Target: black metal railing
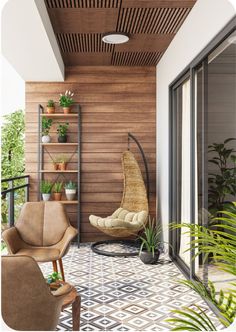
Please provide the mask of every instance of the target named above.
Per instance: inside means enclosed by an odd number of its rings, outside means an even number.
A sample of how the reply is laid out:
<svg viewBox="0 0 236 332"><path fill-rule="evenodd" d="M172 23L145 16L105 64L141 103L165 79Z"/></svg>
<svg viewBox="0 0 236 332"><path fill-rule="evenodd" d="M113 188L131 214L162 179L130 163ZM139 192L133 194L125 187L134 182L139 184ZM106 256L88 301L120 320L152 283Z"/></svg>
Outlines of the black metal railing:
<svg viewBox="0 0 236 332"><path fill-rule="evenodd" d="M2 188L1 194L2 200L6 199L7 201L7 205L8 223L10 227L14 226L15 216L15 193L17 190L25 188L25 201L29 201L29 175L22 175L24 176L19 176L1 180ZM16 179L17 180L23 180L24 178L25 182L26 183L20 184L15 184Z"/></svg>

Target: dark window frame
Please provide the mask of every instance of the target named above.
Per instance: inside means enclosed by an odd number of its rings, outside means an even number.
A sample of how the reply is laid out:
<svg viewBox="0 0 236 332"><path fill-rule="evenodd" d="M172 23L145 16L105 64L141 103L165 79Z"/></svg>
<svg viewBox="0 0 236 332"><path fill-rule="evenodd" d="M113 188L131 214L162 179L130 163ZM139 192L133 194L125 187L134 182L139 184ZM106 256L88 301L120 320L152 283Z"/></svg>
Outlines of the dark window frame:
<svg viewBox="0 0 236 332"><path fill-rule="evenodd" d="M176 132L176 128L175 99L175 94L176 88L182 84L187 79L185 78L190 77L190 127L191 134L190 143L191 147L196 147L196 126L195 121L196 117L195 100L195 75L200 66L202 66L203 72L203 80L202 84L203 98L202 108L207 114L207 80L207 65L208 57L224 40L228 38L231 33L236 30L236 14L229 22L209 43L191 62L176 78L169 86L169 160L170 164L169 171L169 220L171 224L175 220L176 208L176 192L177 192L175 184L176 180L174 177L176 172L176 149L174 139ZM169 247L169 253L172 260L188 279L192 279L201 281L195 274L195 263L193 259L194 253L195 253L193 249L190 256L191 260L190 268L186 265L177 253L178 240L177 239L178 234L169 227L169 240L171 245ZM196 166L195 149L191 148L190 165L190 177L191 175L190 192L191 218L190 223L193 224L195 217L195 170ZM208 304L217 315L220 315L219 311L214 305L207 301Z"/></svg>

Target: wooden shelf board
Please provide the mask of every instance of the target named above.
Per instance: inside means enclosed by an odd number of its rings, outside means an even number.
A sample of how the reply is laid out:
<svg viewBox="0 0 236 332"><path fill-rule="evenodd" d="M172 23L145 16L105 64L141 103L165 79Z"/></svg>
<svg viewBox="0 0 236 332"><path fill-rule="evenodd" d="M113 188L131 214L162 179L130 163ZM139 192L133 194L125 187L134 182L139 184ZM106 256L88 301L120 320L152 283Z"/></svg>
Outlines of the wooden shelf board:
<svg viewBox="0 0 236 332"><path fill-rule="evenodd" d="M78 143L71 143L67 142L69 143L41 143L42 146L78 146Z"/></svg>
<svg viewBox="0 0 236 332"><path fill-rule="evenodd" d="M74 204L72 205L77 204L78 204L78 201L76 200L71 201L69 200L62 200L58 201L54 200L50 200L49 202L59 202L63 204L69 205L70 204ZM43 201L42 199L41 201Z"/></svg>
<svg viewBox="0 0 236 332"><path fill-rule="evenodd" d="M42 170L39 172L44 173L78 173L78 170L58 170L60 171L56 170Z"/></svg>
<svg viewBox="0 0 236 332"><path fill-rule="evenodd" d="M65 117L69 117L73 118L74 117L78 117L78 113L70 113L66 114L62 113L55 113L51 114L47 113L41 113L40 116L52 117L56 118Z"/></svg>

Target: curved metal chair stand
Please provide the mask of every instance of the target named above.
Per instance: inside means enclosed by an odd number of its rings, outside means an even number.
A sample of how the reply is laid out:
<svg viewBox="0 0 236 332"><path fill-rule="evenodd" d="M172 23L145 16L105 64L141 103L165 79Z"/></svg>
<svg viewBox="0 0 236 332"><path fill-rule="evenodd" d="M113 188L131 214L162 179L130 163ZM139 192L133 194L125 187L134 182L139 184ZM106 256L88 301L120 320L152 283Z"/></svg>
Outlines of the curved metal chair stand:
<svg viewBox="0 0 236 332"><path fill-rule="evenodd" d="M124 188L122 200L120 207L110 216L106 218L91 215L89 218L91 224L106 234L123 239L100 241L92 244L91 247L92 251L98 254L114 257L122 257L137 256L139 253L139 244L137 240L122 240L125 238L136 235L142 230L148 219L149 183L149 176L147 163L145 155L141 146L137 139L132 134L128 133L128 151L123 152L122 161L124 180ZM132 139L137 145L142 156L145 168L146 176L146 188L145 185L140 168L134 156L130 151L130 139ZM99 248L99 246L110 244L116 244L131 247L132 251L125 252L107 251Z"/></svg>

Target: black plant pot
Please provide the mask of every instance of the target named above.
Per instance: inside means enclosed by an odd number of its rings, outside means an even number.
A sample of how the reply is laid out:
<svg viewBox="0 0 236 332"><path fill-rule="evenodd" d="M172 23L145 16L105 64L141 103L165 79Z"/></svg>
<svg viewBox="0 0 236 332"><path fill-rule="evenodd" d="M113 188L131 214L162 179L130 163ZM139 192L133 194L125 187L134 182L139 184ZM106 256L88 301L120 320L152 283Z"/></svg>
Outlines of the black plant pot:
<svg viewBox="0 0 236 332"><path fill-rule="evenodd" d="M160 251L159 250L155 250L154 254L154 256L152 252L144 251L143 250L140 254L140 257L141 261L145 264L156 264L158 261L160 255Z"/></svg>
<svg viewBox="0 0 236 332"><path fill-rule="evenodd" d="M67 141L67 135L63 136L58 136L58 142L61 143L66 143Z"/></svg>

